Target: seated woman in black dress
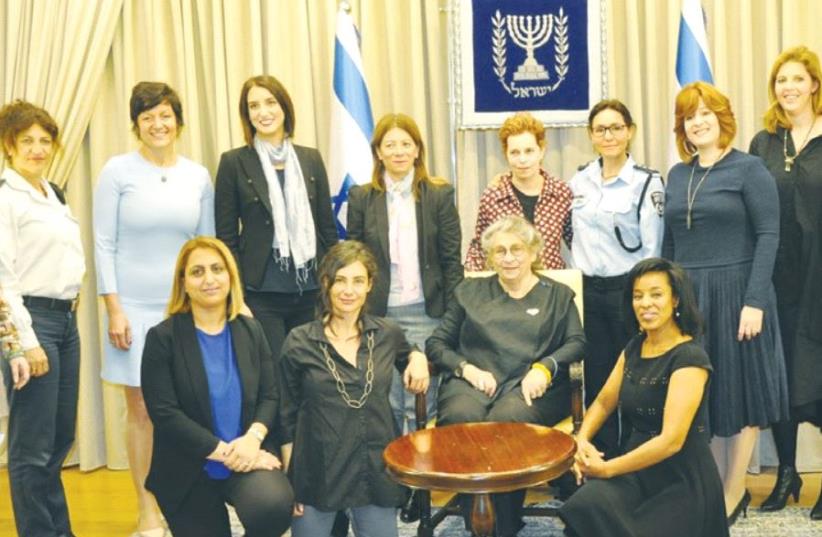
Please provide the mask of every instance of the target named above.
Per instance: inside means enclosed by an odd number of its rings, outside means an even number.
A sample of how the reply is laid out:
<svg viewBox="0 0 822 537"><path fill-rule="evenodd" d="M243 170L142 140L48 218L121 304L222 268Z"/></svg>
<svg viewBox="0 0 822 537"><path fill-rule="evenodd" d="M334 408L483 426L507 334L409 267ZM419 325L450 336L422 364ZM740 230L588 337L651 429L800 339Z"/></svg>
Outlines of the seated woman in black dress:
<svg viewBox="0 0 822 537"><path fill-rule="evenodd" d="M560 515L566 525L566 535L579 537L640 537L662 535L673 537L726 537L728 533L722 484L708 444L710 437L706 429L705 400L711 367L707 354L693 340L700 330L700 319L691 284L682 268L666 259L650 258L637 263L629 273L624 295L625 319L636 319L641 332L628 343L602 390L587 412L577 438L578 449L574 469L578 478L590 479L561 508ZM622 411L623 423L630 428L620 456L605 461L590 441L617 405Z"/></svg>
<svg viewBox="0 0 822 537"><path fill-rule="evenodd" d="M294 486L297 504L291 533L293 537L329 537L337 510L350 509L354 533L359 537L397 537L397 508L405 499L405 490L388 477L382 457L385 446L396 437L396 426L388 399L394 367L403 372L404 385L411 393L425 393L429 382L428 364L424 354L409 345L401 328L391 320L364 314L364 306L378 269L374 256L362 242L348 240L333 246L324 257L319 268L320 299L318 320L297 327L286 337L281 356L284 389L282 423L288 444L283 445L284 461Z"/></svg>
<svg viewBox="0 0 822 537"><path fill-rule="evenodd" d="M491 224L482 235L481 242L488 264L497 273L493 276L467 279L459 284L441 324L426 342L427 356L445 373L438 400L438 425L472 422L509 421L553 425L570 414L570 384L566 366L583 358L584 336L572 289L536 273L543 241L537 230L521 216L506 216ZM525 490L492 496L497 514L497 536L515 535L522 526L521 508Z"/></svg>
<svg viewBox="0 0 822 537"><path fill-rule="evenodd" d="M233 504L248 537L274 537L283 535L290 523L294 494L276 456L268 433L279 407L279 396L270 348L258 321L239 313L244 306L242 286L234 259L227 247L217 239L197 236L183 245L175 266L175 279L167 312L170 317L148 331L142 359L141 376L144 399L154 427L152 461L145 487L154 494L174 537L231 537L231 532L225 503Z"/></svg>

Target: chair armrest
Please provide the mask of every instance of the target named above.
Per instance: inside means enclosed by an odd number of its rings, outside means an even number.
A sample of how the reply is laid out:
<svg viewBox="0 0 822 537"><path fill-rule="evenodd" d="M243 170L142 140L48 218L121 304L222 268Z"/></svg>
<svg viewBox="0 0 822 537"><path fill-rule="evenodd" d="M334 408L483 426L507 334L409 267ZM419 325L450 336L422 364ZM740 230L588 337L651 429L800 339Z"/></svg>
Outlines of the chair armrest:
<svg viewBox="0 0 822 537"><path fill-rule="evenodd" d="M572 392L571 395L571 410L573 422L573 434L576 435L579 431L583 418L583 377L584 369L583 362L573 362L569 368L569 374Z"/></svg>
<svg viewBox="0 0 822 537"><path fill-rule="evenodd" d="M416 430L422 430L426 428L428 419L427 412L427 404L426 393L415 394L415 412ZM432 378L439 374L437 367L429 361L428 363L429 375Z"/></svg>

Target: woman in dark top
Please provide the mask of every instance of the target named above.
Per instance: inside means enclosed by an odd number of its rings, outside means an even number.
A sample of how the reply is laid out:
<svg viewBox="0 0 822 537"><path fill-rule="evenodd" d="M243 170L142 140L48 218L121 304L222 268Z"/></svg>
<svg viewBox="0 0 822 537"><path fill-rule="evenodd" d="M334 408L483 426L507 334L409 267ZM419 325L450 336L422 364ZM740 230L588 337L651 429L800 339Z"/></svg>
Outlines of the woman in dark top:
<svg viewBox="0 0 822 537"><path fill-rule="evenodd" d="M276 456L274 439L268 435L279 407L279 395L270 349L258 321L239 314L244 305L238 270L231 254L223 243L213 238L197 237L184 244L176 261L175 278L167 311L169 318L148 331L141 366L141 379L145 402L154 426L153 454L146 486L154 495L175 537L230 537L231 533L225 502L234 506L248 537L275 537L283 534L289 526L293 501L293 492Z"/></svg>
<svg viewBox="0 0 822 537"><path fill-rule="evenodd" d="M705 336L700 340L712 362L714 374L710 387L709 408L710 430L714 437L711 444L723 481L727 512L747 503L751 497L745 489L746 470L760 429L785 418L788 411L787 385L781 338L777 322L776 299L771 278L779 237L779 209L775 181L759 159L733 149L730 144L737 129L729 100L710 84L697 82L686 86L677 96L675 126L678 150L683 161L670 170L666 192L665 231L663 255L683 266L693 282L699 307L706 324Z"/></svg>
<svg viewBox="0 0 822 537"><path fill-rule="evenodd" d="M759 132L751 142L750 153L761 157L776 180L780 205L780 241L776 256L773 279L776 292L779 321L785 354L791 404L790 419L773 424L772 428L779 460L778 478L775 487L760 509L764 511L775 511L783 508L792 493L797 501L803 483L795 469L798 423L805 420L822 427L822 301L822 164L822 94L820 87L822 72L818 56L806 47L800 46L785 50L777 59L772 68L768 87L770 106L765 115L765 130ZM822 493L811 511L811 519L822 520Z"/></svg>
<svg viewBox="0 0 822 537"><path fill-rule="evenodd" d="M562 506L560 516L566 524L566 535L580 537L639 537L657 535L676 537L726 537L729 533L725 515L722 484L710 450L706 416L707 385L712 366L703 349L692 340L700 330L699 314L691 285L683 269L663 259L651 258L640 262L630 271L624 294L625 315L640 332L628 344L594 403L588 408L577 439L578 448L574 468L579 480L584 477L590 480ZM618 407L622 410L625 424L630 427L619 456L606 460L591 442L598 429Z"/></svg>
<svg viewBox="0 0 822 537"><path fill-rule="evenodd" d="M263 327L277 363L283 339L291 329L312 319L317 295L316 267L326 250L338 241L332 210L326 170L319 152L315 149L294 144L295 114L290 96L281 83L272 76L254 76L245 82L241 92L239 108L246 145L223 154L217 171L215 193L215 215L216 235L228 245L239 265L248 305Z"/></svg>
<svg viewBox="0 0 822 537"><path fill-rule="evenodd" d="M461 236L459 217L454 202L454 190L444 179L429 176L425 164L425 150L419 129L412 118L403 114L387 114L377 123L372 140L373 171L371 184L353 187L349 194L347 238L363 241L375 254L379 272L368 298L369 312L395 321L404 330L409 341L421 347L436 327L455 288L464 275L460 260ZM414 397L405 397L401 376L396 372L391 389L391 404L400 432L411 429L414 416ZM431 417L436 405L436 382L432 382L427 397Z"/></svg>
<svg viewBox="0 0 822 537"><path fill-rule="evenodd" d="M563 229L571 206L572 194L568 186L548 173L542 166L546 145L544 124L526 112L520 112L508 118L499 129L499 139L511 171L495 178L482 194L473 238L466 256L465 269L471 271L481 271L487 269L485 256L481 244L481 237L488 226L502 216L519 215L535 226L541 236L544 247L537 253L542 265L546 269L564 268L565 264L560 254L560 243L563 236Z"/></svg>
<svg viewBox="0 0 822 537"><path fill-rule="evenodd" d="M353 530L357 536L390 537L397 535L396 508L404 500L405 490L388 478L382 458L383 449L395 436L395 427L388 398L393 368L402 369L405 388L414 393L424 392L428 385L428 366L424 355L409 345L401 329L391 321L365 314L363 308L377 272L376 260L366 246L356 241L345 241L331 248L321 263L318 275L321 290L318 320L295 328L285 340L281 361L284 389L282 420L287 444L283 445L284 461L294 486L297 504L292 529L293 537L322 537L330 534L337 510L351 509Z"/></svg>
<svg viewBox="0 0 822 537"><path fill-rule="evenodd" d="M570 363L582 359L585 341L572 289L535 273L542 241L538 231L521 216L506 216L491 224L481 237L484 254L497 274L492 276L466 279L459 284L441 324L427 341L426 350L429 358L445 373L438 400L438 425L472 422L511 421L553 425L570 414L570 386L567 368ZM525 490L493 495L497 516L497 534L501 536L515 535L523 525L520 513Z"/></svg>

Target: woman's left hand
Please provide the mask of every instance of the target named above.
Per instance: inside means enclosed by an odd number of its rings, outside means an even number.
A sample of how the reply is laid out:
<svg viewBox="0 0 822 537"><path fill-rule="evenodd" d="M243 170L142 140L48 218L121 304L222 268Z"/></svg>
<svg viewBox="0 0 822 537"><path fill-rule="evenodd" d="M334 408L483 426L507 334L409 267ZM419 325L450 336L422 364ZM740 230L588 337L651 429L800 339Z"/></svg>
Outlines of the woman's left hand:
<svg viewBox="0 0 822 537"><path fill-rule="evenodd" d="M532 400L542 397L548 387L547 379L544 373L537 369L531 369L522 381L521 385L523 394L525 401L528 406L532 406Z"/></svg>
<svg viewBox="0 0 822 537"><path fill-rule="evenodd" d="M428 362L426 356L422 353L418 351L412 351L409 356L409 363L403 374L404 387L410 392L415 393L426 393L429 383L429 377Z"/></svg>
<svg viewBox="0 0 822 537"><path fill-rule="evenodd" d="M253 470L260 448L260 441L250 433L246 434L235 439L228 444L228 453L224 462L225 466L235 472L239 472L244 473Z"/></svg>
<svg viewBox="0 0 822 537"><path fill-rule="evenodd" d="M750 306L744 306L741 311L738 333L738 341L750 340L757 336L761 333L764 313L762 309L757 308Z"/></svg>
<svg viewBox="0 0 822 537"><path fill-rule="evenodd" d="M610 477L608 470L607 463L603 458L603 453L599 452L590 442L577 439L577 445L578 449L575 458L575 464L581 474L586 477L606 478Z"/></svg>

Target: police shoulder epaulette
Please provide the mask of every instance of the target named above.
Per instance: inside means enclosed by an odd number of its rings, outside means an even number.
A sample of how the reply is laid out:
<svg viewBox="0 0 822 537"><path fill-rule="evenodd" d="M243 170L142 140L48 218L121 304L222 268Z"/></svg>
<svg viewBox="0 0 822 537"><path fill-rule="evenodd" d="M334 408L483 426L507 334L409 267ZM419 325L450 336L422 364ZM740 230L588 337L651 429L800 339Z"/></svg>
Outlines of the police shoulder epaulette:
<svg viewBox="0 0 822 537"><path fill-rule="evenodd" d="M635 164L633 169L638 170L649 174L656 175L661 175L659 171L657 170Z"/></svg>
<svg viewBox="0 0 822 537"><path fill-rule="evenodd" d="M597 159L595 159L590 161L589 161L586 163L579 166L578 166L577 170L579 171L583 171L585 169Z"/></svg>

